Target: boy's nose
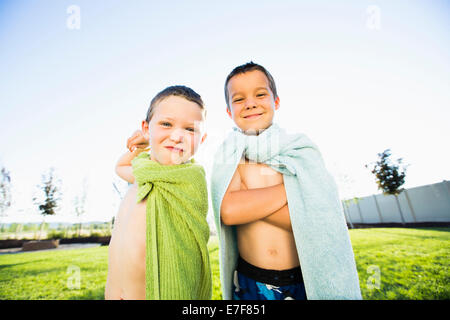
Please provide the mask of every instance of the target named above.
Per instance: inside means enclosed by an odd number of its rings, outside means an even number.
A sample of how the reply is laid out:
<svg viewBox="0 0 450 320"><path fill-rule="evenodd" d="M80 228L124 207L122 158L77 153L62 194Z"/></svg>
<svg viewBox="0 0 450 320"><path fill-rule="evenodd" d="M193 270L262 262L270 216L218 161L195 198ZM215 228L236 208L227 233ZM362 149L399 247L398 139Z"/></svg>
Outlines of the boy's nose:
<svg viewBox="0 0 450 320"><path fill-rule="evenodd" d="M256 108L256 102L252 99L247 99L246 101L245 108L247 109Z"/></svg>
<svg viewBox="0 0 450 320"><path fill-rule="evenodd" d="M171 132L170 139L176 143L184 141L183 140L183 135L184 137L182 130L175 130Z"/></svg>

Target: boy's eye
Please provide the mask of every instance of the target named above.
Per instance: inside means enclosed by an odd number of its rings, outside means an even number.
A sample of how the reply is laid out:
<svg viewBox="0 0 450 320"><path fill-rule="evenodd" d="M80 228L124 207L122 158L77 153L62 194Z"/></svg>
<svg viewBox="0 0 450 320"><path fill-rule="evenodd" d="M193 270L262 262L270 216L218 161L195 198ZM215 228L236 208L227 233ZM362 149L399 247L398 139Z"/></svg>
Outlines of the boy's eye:
<svg viewBox="0 0 450 320"><path fill-rule="evenodd" d="M172 125L168 122L162 122L161 125L163 126L167 126L167 127Z"/></svg>
<svg viewBox="0 0 450 320"><path fill-rule="evenodd" d="M239 102L243 100L243 98L238 98L233 101L234 102Z"/></svg>
<svg viewBox="0 0 450 320"><path fill-rule="evenodd" d="M257 94L257 97L261 97L266 95L266 93L261 93Z"/></svg>
<svg viewBox="0 0 450 320"><path fill-rule="evenodd" d="M186 130L190 131L191 132L195 132L195 129L193 128L187 128Z"/></svg>

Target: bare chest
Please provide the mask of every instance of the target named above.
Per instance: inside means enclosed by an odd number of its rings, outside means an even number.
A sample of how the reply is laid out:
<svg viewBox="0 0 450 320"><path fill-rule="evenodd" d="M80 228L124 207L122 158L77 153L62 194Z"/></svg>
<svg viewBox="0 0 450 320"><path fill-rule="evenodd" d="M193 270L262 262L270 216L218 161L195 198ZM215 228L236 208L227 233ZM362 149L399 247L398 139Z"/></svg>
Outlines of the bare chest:
<svg viewBox="0 0 450 320"><path fill-rule="evenodd" d="M264 164L248 162L249 161L239 164L238 168L242 183L249 189L262 188L272 186L283 183L283 176L278 172L274 170L268 166Z"/></svg>

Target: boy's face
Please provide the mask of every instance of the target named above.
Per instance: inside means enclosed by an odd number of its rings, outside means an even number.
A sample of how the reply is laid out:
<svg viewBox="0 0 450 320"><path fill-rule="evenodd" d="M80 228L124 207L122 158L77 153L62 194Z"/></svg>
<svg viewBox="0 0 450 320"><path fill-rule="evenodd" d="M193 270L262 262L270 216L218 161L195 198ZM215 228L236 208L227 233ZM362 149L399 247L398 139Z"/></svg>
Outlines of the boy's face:
<svg viewBox="0 0 450 320"><path fill-rule="evenodd" d="M199 105L182 97L176 96L169 96L157 103L152 117L148 125L144 120L142 126L143 132L149 135L149 142L151 149L150 153L151 159L163 165L171 165L185 163L197 151L199 144L203 142L206 137L204 133L203 122L204 121L203 112Z"/></svg>
<svg viewBox="0 0 450 320"><path fill-rule="evenodd" d="M258 70L254 70L234 76L229 80L227 87L230 99L229 104L231 110L227 109L227 112L238 127L245 132L249 130L257 132L259 130L268 128L272 123L274 113L279 107L279 97L275 99L272 92L269 87L269 83L265 74Z"/></svg>

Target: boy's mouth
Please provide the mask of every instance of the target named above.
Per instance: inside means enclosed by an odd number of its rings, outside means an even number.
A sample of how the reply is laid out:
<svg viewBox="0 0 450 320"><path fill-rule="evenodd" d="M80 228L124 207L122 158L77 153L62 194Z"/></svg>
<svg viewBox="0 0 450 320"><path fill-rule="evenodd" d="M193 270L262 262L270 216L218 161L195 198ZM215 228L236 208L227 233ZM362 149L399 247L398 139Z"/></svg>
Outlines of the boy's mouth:
<svg viewBox="0 0 450 320"><path fill-rule="evenodd" d="M246 119L254 119L259 117L263 114L261 113L254 113L256 114L251 114L243 117Z"/></svg>
<svg viewBox="0 0 450 320"><path fill-rule="evenodd" d="M166 146L165 148L169 149L170 151L177 152L183 152L183 149L181 148L179 148L171 146Z"/></svg>

